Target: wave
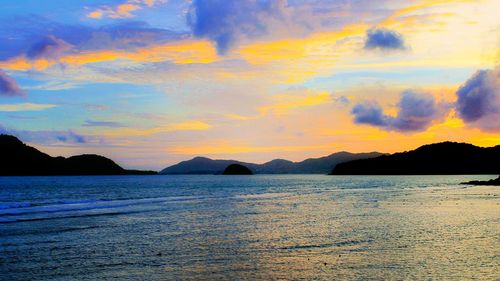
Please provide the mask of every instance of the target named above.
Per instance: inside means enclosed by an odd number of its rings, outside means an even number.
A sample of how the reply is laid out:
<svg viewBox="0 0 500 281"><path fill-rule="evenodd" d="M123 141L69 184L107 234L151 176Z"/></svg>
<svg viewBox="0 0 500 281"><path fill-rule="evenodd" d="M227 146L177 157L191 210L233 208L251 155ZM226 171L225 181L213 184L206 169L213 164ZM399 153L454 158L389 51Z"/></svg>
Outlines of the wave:
<svg viewBox="0 0 500 281"><path fill-rule="evenodd" d="M183 196L181 197L169 197L149 198L133 199L111 200L98 200L92 199L76 200L62 201L60 203L45 205L33 206L27 202L25 205L17 204L11 204L4 208L0 209L0 217L7 217L23 215L31 215L45 213L56 213L78 211L85 211L103 209L112 209L132 206L154 204L158 204L172 202L178 202L197 199L195 196Z"/></svg>
<svg viewBox="0 0 500 281"><path fill-rule="evenodd" d="M89 217L112 216L129 214L146 212L148 211L129 211L127 212L116 212L94 213L72 214L70 214L52 217L48 216L36 217L20 217L12 218L4 217L0 217L0 224L12 223L25 222L30 222L41 221L52 220L63 219L76 218Z"/></svg>
<svg viewBox="0 0 500 281"><path fill-rule="evenodd" d="M109 201L111 200L107 200L89 199L85 199L81 200L63 200L58 203L65 204L73 204L90 203L94 203L100 201Z"/></svg>
<svg viewBox="0 0 500 281"><path fill-rule="evenodd" d="M251 194L239 195L235 195L234 198L239 199L269 199L276 198L287 197L293 195L292 193L262 193L260 194Z"/></svg>
<svg viewBox="0 0 500 281"><path fill-rule="evenodd" d="M30 207L31 205L31 203L27 202L0 202L0 210L6 209L21 208Z"/></svg>
<svg viewBox="0 0 500 281"><path fill-rule="evenodd" d="M373 242L373 240L344 240L346 241L341 241L334 243L318 244L296 245L289 246L283 247L278 248L278 249L283 250L292 250L303 249L322 248L341 247L345 247L358 245L363 244L368 244Z"/></svg>

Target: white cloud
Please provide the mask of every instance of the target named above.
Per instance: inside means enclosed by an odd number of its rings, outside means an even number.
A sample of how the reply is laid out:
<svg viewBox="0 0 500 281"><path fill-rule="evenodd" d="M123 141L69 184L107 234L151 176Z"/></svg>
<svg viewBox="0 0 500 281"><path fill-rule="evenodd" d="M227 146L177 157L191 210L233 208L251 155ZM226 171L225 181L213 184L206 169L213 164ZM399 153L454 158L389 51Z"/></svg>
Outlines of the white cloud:
<svg viewBox="0 0 500 281"><path fill-rule="evenodd" d="M17 104L4 104L0 105L0 112L9 112L28 111L38 111L56 107L56 105L52 104L44 104L24 103L21 103Z"/></svg>

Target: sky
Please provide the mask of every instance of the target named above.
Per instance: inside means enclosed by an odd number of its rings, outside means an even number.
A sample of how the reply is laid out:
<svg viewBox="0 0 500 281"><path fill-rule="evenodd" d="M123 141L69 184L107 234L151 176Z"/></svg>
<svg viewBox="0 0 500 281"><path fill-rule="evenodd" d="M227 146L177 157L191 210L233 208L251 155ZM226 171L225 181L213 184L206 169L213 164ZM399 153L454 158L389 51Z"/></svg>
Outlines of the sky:
<svg viewBox="0 0 500 281"><path fill-rule="evenodd" d="M307 158L324 156L339 151L362 152L378 151L389 153L413 149L424 144L446 141L466 142L481 146L500 145L500 0L237 0L98 0L76 1L38 0L2 0L0 14L0 132L15 135L28 144L54 156L93 153L108 156L124 167L156 170L196 156L261 163L277 158L299 161Z"/></svg>

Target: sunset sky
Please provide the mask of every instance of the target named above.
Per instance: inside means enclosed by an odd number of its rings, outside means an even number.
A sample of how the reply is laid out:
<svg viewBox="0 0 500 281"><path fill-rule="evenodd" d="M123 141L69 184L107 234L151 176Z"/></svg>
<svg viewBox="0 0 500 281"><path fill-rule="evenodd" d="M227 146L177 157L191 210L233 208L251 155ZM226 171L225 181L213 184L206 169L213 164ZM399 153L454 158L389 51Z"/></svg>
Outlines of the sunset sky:
<svg viewBox="0 0 500 281"><path fill-rule="evenodd" d="M200 155L215 158L235 159L260 163L276 158L295 160L324 156L338 151L365 152L373 151L392 152L413 149L423 144L450 140L489 146L500 144L500 0L379 0L237 0L98 0L76 1L38 0L2 0L0 12L0 132L15 135L28 144L54 156L94 153L109 157L126 168L157 169Z"/></svg>

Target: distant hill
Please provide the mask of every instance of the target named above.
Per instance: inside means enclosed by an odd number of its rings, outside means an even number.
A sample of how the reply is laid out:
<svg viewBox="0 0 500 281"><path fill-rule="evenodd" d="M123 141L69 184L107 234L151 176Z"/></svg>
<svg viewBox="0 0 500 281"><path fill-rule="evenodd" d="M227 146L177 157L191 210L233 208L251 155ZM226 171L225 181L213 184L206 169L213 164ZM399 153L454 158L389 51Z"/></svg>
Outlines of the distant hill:
<svg viewBox="0 0 500 281"><path fill-rule="evenodd" d="M414 150L389 155L385 155L370 159L364 159L351 161L339 164L333 170L330 174L337 175L422 175L427 174L431 175L442 174L500 174L500 145L493 147L484 148L465 143L447 142L432 144L422 146Z"/></svg>
<svg viewBox="0 0 500 281"><path fill-rule="evenodd" d="M221 174L228 165L235 164L240 164L248 167L253 170L253 164L241 162L233 160L213 160L208 158L202 157L196 157L190 160L183 161L175 165L168 167L164 169L159 172L161 174Z"/></svg>
<svg viewBox="0 0 500 281"><path fill-rule="evenodd" d="M262 174L328 174L338 163L352 160L376 157L384 154L376 152L355 154L346 152L338 152L325 157L308 159L300 162L294 162L282 159L277 159L261 164L247 163L234 160L215 160L203 157L196 157L190 160L184 161L166 168L159 173L161 174L221 174L228 165L235 164L239 164L248 167L253 173Z"/></svg>
<svg viewBox="0 0 500 281"><path fill-rule="evenodd" d="M28 175L118 175L141 174L154 174L157 172L145 171L125 170L110 159L97 155L89 154L74 156L68 158L60 157L52 157L32 147L26 145L14 136L6 135L0 135L0 153L1 157L0 164L0 176L6 176L17 175L21 176Z"/></svg>

